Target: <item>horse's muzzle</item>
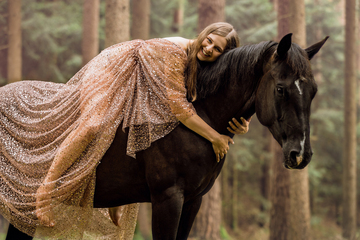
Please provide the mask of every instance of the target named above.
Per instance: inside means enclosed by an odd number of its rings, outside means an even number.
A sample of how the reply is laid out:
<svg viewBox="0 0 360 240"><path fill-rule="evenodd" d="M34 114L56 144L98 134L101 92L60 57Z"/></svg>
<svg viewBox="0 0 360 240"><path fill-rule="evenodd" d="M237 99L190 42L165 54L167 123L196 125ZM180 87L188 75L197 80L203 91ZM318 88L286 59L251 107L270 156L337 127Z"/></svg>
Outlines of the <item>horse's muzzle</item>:
<svg viewBox="0 0 360 240"><path fill-rule="evenodd" d="M305 152L302 156L298 151L294 150L291 150L289 154L285 154L285 151L284 154L284 159L285 157L284 166L288 169L302 169L306 167L311 160L312 154L313 154L311 150L309 152Z"/></svg>

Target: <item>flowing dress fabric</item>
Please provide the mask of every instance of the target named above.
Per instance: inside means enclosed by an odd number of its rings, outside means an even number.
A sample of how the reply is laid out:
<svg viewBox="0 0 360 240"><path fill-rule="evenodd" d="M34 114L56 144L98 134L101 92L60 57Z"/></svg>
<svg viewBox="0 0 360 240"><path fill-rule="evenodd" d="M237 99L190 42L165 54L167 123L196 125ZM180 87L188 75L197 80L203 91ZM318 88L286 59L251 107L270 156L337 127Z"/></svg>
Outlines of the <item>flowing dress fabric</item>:
<svg viewBox="0 0 360 240"><path fill-rule="evenodd" d="M121 122L124 129L129 128L127 147L127 154L135 158L137 152L148 148L152 142L166 135L176 127L181 119L186 119L195 113L191 103L187 101L184 80L184 70L186 63L186 54L180 47L165 39L154 39L146 41L136 40L118 44L107 48L85 66L65 84L36 81L25 81L9 84L0 89L0 213L16 227L27 234L41 238L60 239L118 239L120 230L124 239L131 239L135 225L138 205L128 205L123 208L122 227L118 228L111 221L106 211L93 208L93 197L95 186L95 175L96 167L112 142L116 131ZM54 228L41 227L35 213L36 191L42 183L56 154L63 149L62 143L75 131L81 131L84 126L96 126L97 134L75 162L66 171L61 173L61 177L55 182L56 186L50 194L51 198L48 203L54 211L56 224Z"/></svg>

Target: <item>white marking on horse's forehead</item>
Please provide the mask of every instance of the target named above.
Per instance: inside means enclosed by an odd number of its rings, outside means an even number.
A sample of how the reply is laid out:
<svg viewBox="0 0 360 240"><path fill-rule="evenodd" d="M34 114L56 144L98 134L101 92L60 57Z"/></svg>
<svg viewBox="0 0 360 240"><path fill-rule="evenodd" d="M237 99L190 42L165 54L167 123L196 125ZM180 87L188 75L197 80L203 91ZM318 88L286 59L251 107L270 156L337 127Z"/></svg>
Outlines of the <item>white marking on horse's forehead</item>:
<svg viewBox="0 0 360 240"><path fill-rule="evenodd" d="M295 81L295 85L298 89L301 96L302 95L302 91L300 87L300 81L302 81L307 80L303 77L299 78L299 79Z"/></svg>

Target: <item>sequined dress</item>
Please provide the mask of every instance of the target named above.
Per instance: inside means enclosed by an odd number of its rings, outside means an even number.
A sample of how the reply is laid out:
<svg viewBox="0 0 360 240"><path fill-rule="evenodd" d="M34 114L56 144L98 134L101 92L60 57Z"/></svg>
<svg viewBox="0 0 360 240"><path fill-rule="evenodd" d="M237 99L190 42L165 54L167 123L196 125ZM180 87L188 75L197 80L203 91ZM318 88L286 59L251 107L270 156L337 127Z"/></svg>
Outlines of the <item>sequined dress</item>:
<svg viewBox="0 0 360 240"><path fill-rule="evenodd" d="M3 86L0 91L0 213L16 227L27 234L41 238L56 239L119 239L119 234L123 234L123 239L131 239L134 229L138 205L127 205L124 209L121 228L117 227L110 220L106 210L93 208L93 199L96 167L110 145L120 124L125 128L129 128L127 147L127 154L135 158L138 151L148 148L152 142L164 136L176 127L181 119L185 119L194 114L192 104L187 101L183 74L186 63L186 53L180 47L165 39L135 40L115 45L104 50L86 65L65 84L37 81L23 81ZM88 121L95 113L101 116L100 126L95 138L81 155L56 183L56 188L51 193L51 204L55 214L56 225L53 229L40 226L35 213L36 190L42 183L55 156L70 133Z"/></svg>

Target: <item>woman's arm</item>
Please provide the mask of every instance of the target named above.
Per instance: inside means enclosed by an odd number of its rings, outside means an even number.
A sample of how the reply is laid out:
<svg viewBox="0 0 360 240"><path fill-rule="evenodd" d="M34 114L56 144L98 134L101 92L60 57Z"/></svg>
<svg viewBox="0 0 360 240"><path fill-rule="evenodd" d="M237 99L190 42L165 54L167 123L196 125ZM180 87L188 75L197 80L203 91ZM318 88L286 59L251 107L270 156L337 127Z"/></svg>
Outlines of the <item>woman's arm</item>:
<svg viewBox="0 0 360 240"><path fill-rule="evenodd" d="M186 51L187 51L187 50L189 46L192 42L193 40L188 39L181 37L166 37L168 38L164 38L176 44Z"/></svg>
<svg viewBox="0 0 360 240"><path fill-rule="evenodd" d="M205 138L211 142L215 153L217 162L219 162L225 155L229 149L229 143L234 144L234 141L229 136L223 135L220 134L211 127L203 120L197 115L195 114L183 120L180 120L184 125L198 134Z"/></svg>

